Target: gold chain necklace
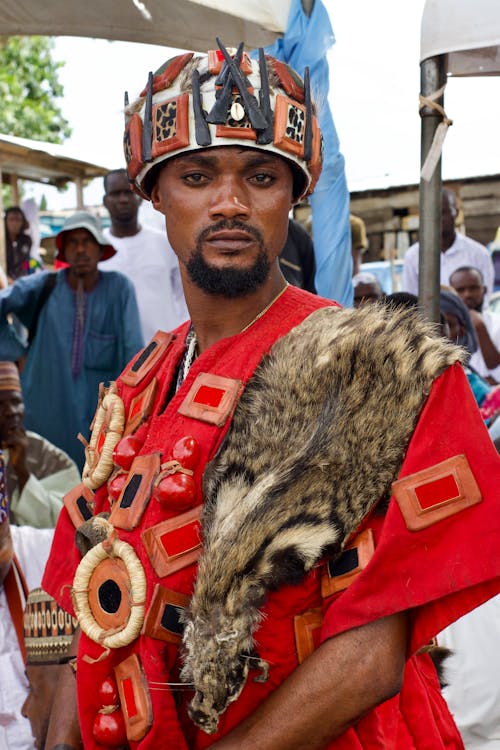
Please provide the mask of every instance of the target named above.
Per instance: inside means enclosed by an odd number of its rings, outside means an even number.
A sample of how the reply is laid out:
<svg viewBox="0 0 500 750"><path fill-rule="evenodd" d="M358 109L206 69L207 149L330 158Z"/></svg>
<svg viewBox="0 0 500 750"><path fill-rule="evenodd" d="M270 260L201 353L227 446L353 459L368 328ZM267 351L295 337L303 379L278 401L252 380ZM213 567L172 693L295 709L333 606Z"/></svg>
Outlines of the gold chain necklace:
<svg viewBox="0 0 500 750"><path fill-rule="evenodd" d="M187 347L181 367L177 385L178 389L184 380L191 366L198 355L197 348L197 338L195 330L191 329L192 333L188 334ZM265 314L285 292L289 285L287 281L284 287L256 316L239 332L241 333L245 332Z"/></svg>
<svg viewBox="0 0 500 750"><path fill-rule="evenodd" d="M268 305L259 312L245 327L241 329L240 333L242 333L249 329L252 325L264 315L284 293L289 285L287 281L284 288L270 301Z"/></svg>

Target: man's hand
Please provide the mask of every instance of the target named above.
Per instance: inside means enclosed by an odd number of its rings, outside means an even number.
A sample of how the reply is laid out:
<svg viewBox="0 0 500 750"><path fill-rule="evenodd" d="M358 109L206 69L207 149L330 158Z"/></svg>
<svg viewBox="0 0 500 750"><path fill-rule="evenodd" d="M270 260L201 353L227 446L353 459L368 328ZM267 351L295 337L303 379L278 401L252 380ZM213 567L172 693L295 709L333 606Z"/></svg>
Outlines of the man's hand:
<svg viewBox="0 0 500 750"><path fill-rule="evenodd" d="M405 613L399 613L340 634L326 641L291 674L249 717L222 739L211 746L212 750L320 750L346 731L374 707L398 693L401 687L406 658L407 636L407 621Z"/></svg>
<svg viewBox="0 0 500 750"><path fill-rule="evenodd" d="M21 492L29 478L30 474L26 464L26 452L28 444L28 439L24 427L20 426L8 431L5 439L3 443L3 447L8 449L9 453L9 462L17 475L19 491Z"/></svg>

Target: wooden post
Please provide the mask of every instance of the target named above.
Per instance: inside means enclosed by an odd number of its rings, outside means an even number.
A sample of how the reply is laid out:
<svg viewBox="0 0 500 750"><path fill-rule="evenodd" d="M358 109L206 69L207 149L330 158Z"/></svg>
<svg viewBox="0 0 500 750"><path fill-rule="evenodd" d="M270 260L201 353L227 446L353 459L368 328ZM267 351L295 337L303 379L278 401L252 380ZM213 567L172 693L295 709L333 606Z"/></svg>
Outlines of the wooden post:
<svg viewBox="0 0 500 750"><path fill-rule="evenodd" d="M3 195L2 188L3 184L1 164L0 167L0 265L6 273L7 268L6 259L6 244L5 229L4 216Z"/></svg>
<svg viewBox="0 0 500 750"><path fill-rule="evenodd" d="M77 210L84 210L83 193L83 181L81 177L75 177L75 183L77 194Z"/></svg>
<svg viewBox="0 0 500 750"><path fill-rule="evenodd" d="M19 192L17 175L11 173L10 178L11 193L12 199L11 204L14 206L20 206L20 197Z"/></svg>

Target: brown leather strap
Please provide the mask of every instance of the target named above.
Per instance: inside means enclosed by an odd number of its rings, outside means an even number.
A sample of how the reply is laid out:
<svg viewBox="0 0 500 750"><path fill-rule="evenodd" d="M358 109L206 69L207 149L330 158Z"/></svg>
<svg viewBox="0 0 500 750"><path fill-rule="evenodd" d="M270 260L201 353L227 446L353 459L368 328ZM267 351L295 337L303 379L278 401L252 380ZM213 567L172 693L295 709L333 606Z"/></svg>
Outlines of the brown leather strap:
<svg viewBox="0 0 500 750"><path fill-rule="evenodd" d="M8 606L19 644L23 660L26 664L26 652L24 640L24 634L23 621L24 607L21 592L26 600L28 593L28 586L15 554L12 563L3 584Z"/></svg>

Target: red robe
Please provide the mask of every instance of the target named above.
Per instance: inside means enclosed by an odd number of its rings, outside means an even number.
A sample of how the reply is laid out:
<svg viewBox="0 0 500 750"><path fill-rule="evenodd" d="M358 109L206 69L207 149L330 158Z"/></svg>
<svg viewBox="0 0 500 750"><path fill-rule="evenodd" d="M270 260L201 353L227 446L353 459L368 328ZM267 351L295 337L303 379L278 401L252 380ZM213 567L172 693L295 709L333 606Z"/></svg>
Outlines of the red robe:
<svg viewBox="0 0 500 750"><path fill-rule="evenodd" d="M370 529L376 547L367 565L340 594L322 593L323 566L314 569L299 586L285 587L269 596L263 609L266 615L255 635L257 654L271 666L267 682L255 682L258 671L251 670L243 692L221 717L218 735L207 736L190 722L185 708L190 694L180 691L178 710L166 683L178 683L178 646L143 633L130 645L103 656L103 647L81 635L78 671L79 713L85 748L97 748L90 729L101 704L94 688L132 653L138 653L148 684L154 722L145 736L130 747L202 750L232 729L274 690L298 664L295 617L310 612L322 615L311 632L314 644L343 631L398 611L411 610L411 639L403 689L399 695L375 709L339 739L327 746L333 750L391 748L396 750L462 748L461 740L439 691L436 673L427 655L416 652L447 625L500 590L500 563L496 554L500 532L495 487L500 477L500 461L481 420L462 369L458 364L442 375L435 383L411 441L400 477L412 474L458 454L466 455L483 497L481 502L419 531L408 531L397 502L392 499L386 516L371 514L359 531ZM246 383L271 345L315 309L330 303L291 287L247 332L218 342L195 360L183 385L162 411L183 352L187 326L181 327L163 357L135 387L118 384L128 414L133 399L156 377L159 383L152 417L136 433L144 441L141 456L160 451L166 461L176 440L187 435L196 437L202 455L194 474L197 487L196 504L201 504L201 477L204 465L215 453L231 422L229 417L221 428L178 412L197 375L203 372ZM147 505L139 526L132 530L117 529L120 538L134 546L147 576L146 620L156 586L189 596L193 588L197 565L191 563L170 574L159 576L152 567L141 532L179 514L161 507L153 498ZM74 527L63 509L43 583L47 591L71 611L69 590L80 556L71 546ZM105 487L96 492L96 512L109 509ZM191 543L180 535L174 540L179 550ZM332 707L336 688L332 686Z"/></svg>

